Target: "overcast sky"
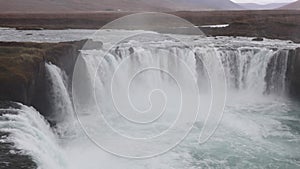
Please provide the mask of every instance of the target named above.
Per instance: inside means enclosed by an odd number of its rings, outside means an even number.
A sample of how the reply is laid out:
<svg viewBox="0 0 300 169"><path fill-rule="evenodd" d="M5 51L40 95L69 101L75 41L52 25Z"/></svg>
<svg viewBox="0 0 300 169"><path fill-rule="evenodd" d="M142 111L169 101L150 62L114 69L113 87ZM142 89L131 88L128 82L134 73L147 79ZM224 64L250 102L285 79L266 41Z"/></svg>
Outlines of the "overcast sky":
<svg viewBox="0 0 300 169"><path fill-rule="evenodd" d="M231 1L239 3L257 3L261 4L274 3L290 2L292 2L297 1L295 0L231 0Z"/></svg>

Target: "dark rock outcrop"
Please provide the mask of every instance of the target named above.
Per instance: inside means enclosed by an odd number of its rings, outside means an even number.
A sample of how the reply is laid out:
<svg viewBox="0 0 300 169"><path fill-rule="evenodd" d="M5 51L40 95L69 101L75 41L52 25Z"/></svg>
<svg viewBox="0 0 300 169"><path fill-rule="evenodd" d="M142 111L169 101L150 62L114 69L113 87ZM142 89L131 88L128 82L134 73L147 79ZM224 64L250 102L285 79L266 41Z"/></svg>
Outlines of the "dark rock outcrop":
<svg viewBox="0 0 300 169"><path fill-rule="evenodd" d="M65 71L68 76L72 77L73 70L79 51L86 42L84 39L83 41L74 42L50 43L30 43L4 42L0 42L0 101L11 101L20 102L27 105L33 106L42 114L46 116L50 113L49 90L49 79L47 79L45 71L45 63L50 62L58 66Z"/></svg>
<svg viewBox="0 0 300 169"><path fill-rule="evenodd" d="M263 41L264 39L260 37L256 37L258 38L253 38L252 41Z"/></svg>
<svg viewBox="0 0 300 169"><path fill-rule="evenodd" d="M287 78L288 84L289 94L294 97L300 98L300 48L295 49L297 50L290 50L289 52L288 67L287 74Z"/></svg>

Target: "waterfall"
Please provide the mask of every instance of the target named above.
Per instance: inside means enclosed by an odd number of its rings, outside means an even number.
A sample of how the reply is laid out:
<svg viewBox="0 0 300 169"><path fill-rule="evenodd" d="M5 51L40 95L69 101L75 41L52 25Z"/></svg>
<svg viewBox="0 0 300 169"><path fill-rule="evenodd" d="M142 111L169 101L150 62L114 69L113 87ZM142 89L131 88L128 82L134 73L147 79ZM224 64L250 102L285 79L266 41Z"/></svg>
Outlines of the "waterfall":
<svg viewBox="0 0 300 169"><path fill-rule="evenodd" d="M192 53L190 49L175 46L167 48L153 48L133 47L134 53L127 48L118 48L119 52L112 51L98 66L100 59L95 55L96 51L86 51L83 57L88 68L91 84L93 77L97 78L96 83L104 87L100 90L109 91L104 86L109 84L114 72L116 71L120 72L116 78L120 86L124 86L129 81L123 78L132 76L132 72L135 72L143 67L157 67L163 70L174 73L179 78L184 78L183 69L179 62L182 60L188 65L195 77L197 77L200 89L208 79L205 65L210 67L211 70L215 69L211 59L214 55L220 59L224 69L228 91L247 92L263 95L264 94L284 94L286 87L286 77L288 54L288 50L277 50L265 48L252 47L254 48L240 47L231 49L225 48L209 49L201 47L195 47ZM145 85L150 85L154 86L167 79L170 80L164 72L156 72L139 78ZM122 70L117 70L120 64L122 64ZM211 74L210 76L218 77L218 74ZM127 59L126 63L122 63ZM95 76L96 71L98 75ZM207 65L203 64L204 61Z"/></svg>
<svg viewBox="0 0 300 169"><path fill-rule="evenodd" d="M230 89L235 89L241 91L246 91L253 92L257 94L283 94L285 91L285 85L287 65L288 50L282 50L274 51L273 49L261 48L239 48L235 49L227 50L222 49L218 51L224 67L228 85Z"/></svg>
<svg viewBox="0 0 300 169"><path fill-rule="evenodd" d="M25 155L29 155L39 168L46 169L65 169L69 168L67 157L64 153L63 149L60 146L60 139L66 138L66 136L71 136L76 128L72 125L77 122L74 118L72 103L68 90L67 78L64 72L56 66L50 63L46 63L45 66L47 75L49 78L51 88L50 91L50 97L53 107L53 116L46 119L56 123L55 127L51 129L50 125L42 115L32 107L28 107L19 103L14 103L18 105L13 107L20 107L18 108L8 108L0 109L0 132L10 133L7 138L1 138L1 142L8 142L13 143L14 147L22 151L16 153L19 153Z"/></svg>
<svg viewBox="0 0 300 169"><path fill-rule="evenodd" d="M20 109L12 108L0 109L0 114L2 114L0 117L0 132L5 132L10 133L8 137L5 141L14 143L14 146L18 149L23 150L19 153L26 155L30 155L39 168L48 169L66 169L67 167L66 161L63 153L60 146L58 146L58 142L57 138L53 133L48 123L34 108L23 105L19 103Z"/></svg>
<svg viewBox="0 0 300 169"><path fill-rule="evenodd" d="M206 125L204 140L212 133L222 115L222 88L218 86L213 89L209 88L211 82L221 86L223 80L221 70L224 70L227 86L228 100L235 99L230 96L250 96L249 99L262 98L266 95L282 95L285 89L286 73L288 53L283 49L274 49L263 47L212 47L194 46L190 47L179 44L164 46L164 42L149 44L126 42L112 48L107 52L103 50L84 50L80 56L81 68L75 67L73 86L75 106L82 125L97 143L109 148L108 152L117 152L116 154L137 156L145 153L145 156L157 153L174 143L163 144L170 140L180 140L180 133L186 133L195 119ZM151 140L152 147L160 146L157 150L143 142L133 141L126 138L154 138L160 133L168 130L170 126L182 132L172 133L161 140ZM80 74L75 70L84 71L87 77L82 85ZM215 98L218 105L214 105L210 112L209 107L211 98ZM119 143L136 146L137 152L123 146ZM82 90L91 95L84 98L80 98ZM80 104L87 100L91 101L87 104ZM180 117L184 121L177 122ZM209 124L205 121L210 117Z"/></svg>
<svg viewBox="0 0 300 169"><path fill-rule="evenodd" d="M145 93L147 95L145 92L155 88L165 89L167 86L176 87L176 81L189 81L190 76L196 77L196 60L193 52L189 50L174 47L168 49L162 48L158 48L149 49L141 47L137 47L132 51L127 48L118 48L119 52L114 51L107 54L107 57L103 60L96 55L104 52L102 51L95 50L83 51L82 59L86 66L86 75L89 77L85 84L90 86L83 89L79 89L75 91L80 91L84 90L88 93L94 93L98 94L99 100L102 104L111 107L110 100L106 96L110 95L109 93L112 87L118 92L121 93L127 90L128 84L131 84L130 89L140 90L141 93ZM191 68L187 69L185 64L189 64ZM152 69L150 70L142 70L147 67ZM188 90L188 83L186 87L181 88ZM139 75L135 73L141 71ZM126 95L124 92L124 97L128 97ZM158 69L154 69L152 68L160 68ZM88 98L84 98L86 101ZM178 57L173 57L175 55ZM173 77L170 76L171 73ZM111 86L112 82L113 86Z"/></svg>
<svg viewBox="0 0 300 169"><path fill-rule="evenodd" d="M99 97L101 102L105 105L103 110L107 110L109 115L112 111L112 103L107 97L111 81L115 71L120 71L115 78L116 84L122 91L128 82L127 77L131 77L133 73L145 66L156 66L175 74L177 78L185 81L189 73L198 78L197 82L201 85L206 74L203 62L209 63L209 56L215 55L219 57L224 68L229 88L238 91L244 91L257 92L258 94L279 93L283 92L285 87L285 81L286 67L288 54L286 50L280 50L276 51L269 49L261 48L240 48L232 50L216 49L213 50L205 48L197 47L191 50L183 48L174 47L170 48L153 49L145 48L134 48L134 53L126 48L120 48L120 52L117 56L114 52L110 52L106 58L101 62L100 66L96 64L100 59L94 56L101 51L83 51L82 58L86 65L86 74L88 77L84 83L93 87L93 80L95 80L96 93L103 92ZM97 158L93 158L94 162L84 161L72 161L73 158L81 158L76 155L69 157L64 153L77 152L74 150L81 146L88 146L80 142L70 146L71 152L65 152L64 148L59 145L59 140L55 134L61 135L57 129L54 133L48 123L34 108L18 104L22 107L19 109L12 108L0 110L2 116L0 118L0 131L10 133L7 141L13 142L16 148L21 149L23 154L30 155L40 168L47 169L63 169L70 168L70 162L74 169L79 163L82 166L98 166ZM65 75L62 70L52 64L46 64L47 73L51 82L51 94L55 112L55 116L64 118L58 121L58 125L71 123L74 114L71 100ZM172 89L166 92L176 98L176 94L172 94L175 83L168 75L161 71L149 72L137 78L133 85L135 90L133 100L136 103L142 103L135 106L143 111L147 106L147 102L143 102L143 94L149 93L148 88L153 88ZM135 136L140 136L136 129L131 131L129 124L125 124L118 121L119 119L114 116L109 120L115 120L114 127L120 127L128 134ZM190 72L183 70L185 65L180 63L180 58L189 65L192 71ZM160 128L164 129L164 125L169 125L167 120L163 118ZM178 109L176 100L171 100L172 108ZM97 124L92 119L96 116L92 115L88 120L91 124ZM73 129L65 128L64 131L80 129L73 126ZM88 151L93 151L95 147L88 147ZM101 131L101 135L106 135L105 130ZM123 62L128 56L132 56L124 63ZM140 85L145 86L145 88L138 89ZM97 131L96 127L92 125L92 129ZM125 64L119 69L119 64ZM215 66L212 64L206 64L206 66ZM91 156L97 156L94 151ZM183 90L189 90L183 86ZM15 112L13 113L2 113L3 112ZM133 165L133 163L129 163L128 166ZM146 131L145 134L152 134ZM162 102L158 98L157 102ZM218 77L218 74L212 76ZM66 123L62 123L65 119Z"/></svg>
<svg viewBox="0 0 300 169"><path fill-rule="evenodd" d="M97 35L94 40L103 42L102 49L93 50L93 45L82 49L72 77L68 77L62 68L50 63L45 64L45 75L48 83L47 85L52 114L48 117L43 117L34 108L19 104L19 108L13 107L0 109L0 134L5 133L4 137L0 136L0 143L10 143L14 148L8 150L31 158L42 169L61 169L136 168L140 169L147 168L250 168L261 167L295 168L299 167L299 105L288 98L282 97L286 92L286 87L289 51L294 49L300 45L285 41L265 39L259 43L246 37L206 37L190 35L173 35L184 39L176 40L171 37L161 38L162 34L141 31L139 37L133 32L122 30L102 30L102 34ZM211 90L211 83L221 84L226 81L227 97L224 110L215 109L216 105L209 106L212 99L222 98L221 92ZM215 134L204 144L199 144L199 137L204 129L213 130L217 125L217 130L206 134ZM120 37L127 37L128 33L135 36L115 44ZM132 160L131 157L154 157L141 160ZM75 36L81 36L82 31L76 31ZM61 34L52 30L50 40L53 34ZM192 113L199 112L199 117ZM216 121L206 123L211 119ZM193 94L200 94L199 98ZM212 112L206 111L210 107ZM69 83L72 78L72 87ZM210 96L213 92L217 95Z"/></svg>
<svg viewBox="0 0 300 169"><path fill-rule="evenodd" d="M49 77L51 89L50 90L50 100L52 104L53 107L52 112L52 117L48 117L48 120L53 121L56 125L56 132L61 136L67 134L63 132L70 132L73 130L65 128L72 128L74 127L72 125L76 122L74 116L73 108L71 98L69 94L67 79L67 77L65 73L58 67L57 66L50 63L46 63L45 65L47 72L47 74Z"/></svg>
<svg viewBox="0 0 300 169"><path fill-rule="evenodd" d="M79 71L75 71L75 80L73 86L76 105L80 114L95 112L100 112L107 115L112 121L117 121L119 115L114 116L112 112L126 112L120 116L134 112L146 112L152 110L154 115L161 111L158 107L169 106L163 103L168 104L176 110L176 108L180 109L181 103L180 99L182 93L189 95L199 91L202 96L206 97L201 106L207 108L208 102L212 97L221 98L220 92L216 91L214 96L209 95L216 89L210 88L212 83L218 84L223 82L222 71L224 71L228 95L227 100L234 99L232 96L247 96L264 97L264 95L277 95L284 96L286 87L286 79L288 56L288 50L263 47L213 47L194 46L190 48L186 46L176 45L167 46L161 45L147 45L126 43L111 49L108 53L101 50L88 50L82 51L80 58L81 65L86 65L80 71L86 71L85 75L84 84L82 84L82 74L77 74ZM188 96L186 99L190 105L192 101L197 100L196 96L192 99ZM198 91L193 90L193 83L197 85ZM82 90L89 94L82 98ZM163 95L158 96L160 91L164 91ZM89 100L88 104L80 104ZM206 114L203 112L198 114Z"/></svg>
<svg viewBox="0 0 300 169"><path fill-rule="evenodd" d="M76 129L73 124L76 123L74 116L72 104L68 89L67 78L64 72L56 66L50 63L45 63L46 75L49 79L50 85L50 100L53 107L53 113L51 117L47 117L47 119L55 123L55 127L51 129L47 121L33 108L18 103L19 108L10 108L0 109L0 132L5 132L9 133L9 137L5 141L13 143L16 148L22 150L20 153L31 156L33 161L36 163L39 168L48 169L64 169L69 168L68 160L59 144L61 139L72 135L75 129Z"/></svg>

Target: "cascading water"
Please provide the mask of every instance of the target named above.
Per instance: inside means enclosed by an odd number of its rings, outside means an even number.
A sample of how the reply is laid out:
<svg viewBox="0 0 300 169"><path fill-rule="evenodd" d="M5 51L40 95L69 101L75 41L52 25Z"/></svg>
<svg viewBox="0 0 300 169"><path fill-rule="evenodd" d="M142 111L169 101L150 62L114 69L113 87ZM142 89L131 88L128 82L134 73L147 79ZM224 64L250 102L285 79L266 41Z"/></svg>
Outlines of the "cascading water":
<svg viewBox="0 0 300 169"><path fill-rule="evenodd" d="M79 79L73 79L73 83L80 83L75 93L70 94L66 78L62 70L52 64L46 64L47 75L50 79L52 88L50 92L54 108L53 117L46 119L57 123L53 132L42 116L35 109L22 106L22 110L12 110L17 114L5 114L1 116L0 130L11 133L8 139L13 142L17 148L24 150L24 154L29 154L41 169L64 169L135 168L242 168L298 168L300 164L299 133L299 106L282 96L285 92L288 50L295 48L284 48L289 44L282 42L261 42L254 44L248 39L217 38L207 38L206 41L216 43L214 47L199 44L196 40L187 45L171 41L157 41L150 43L135 41L129 41L114 48L107 53L101 50L84 50L77 60L81 61L78 68L79 72L73 72ZM204 120L200 116L194 124L188 136L177 146L164 154L153 158L142 160L123 159L102 150L94 141L102 138L104 145L115 145L116 149L129 152L137 149L137 145L128 144L115 139L114 135L106 130L98 120L99 116L105 116L107 122L121 134L139 138L155 136L167 130L175 119L174 115L180 107L180 91L177 85L176 80L181 84L182 92L190 94L192 90L190 86L191 81L196 83L200 93L204 95L204 105L208 102L205 97L210 92L208 79L218 82L220 77L217 65L211 57L219 58L224 69L228 90L228 96L223 117L219 127L209 141L199 145L198 140L199 134L204 124ZM135 120L144 121L143 116L137 116L138 120L131 115L125 123L121 115L116 115L119 109L128 113L136 111L145 112L161 112L161 107L165 108L163 115L155 114L159 119L154 121L155 125L148 127L142 125L135 129L136 125L131 122ZM147 152L166 147L175 137L159 140L154 143L153 150L144 148ZM181 124L176 127L172 128L170 136L176 136L176 133L182 133L187 124ZM195 100L187 100L187 107L195 105ZM73 109L72 103L82 105L81 109ZM145 67L159 68L162 70L152 69L143 71ZM74 115L78 116L81 123L77 123ZM112 88L114 93L114 98L110 97ZM142 70L140 74L135 74L138 70ZM118 108L113 104L118 101ZM106 56L99 59L99 55ZM163 95L159 90L165 91ZM208 74L207 69L212 70Z"/></svg>
<svg viewBox="0 0 300 169"><path fill-rule="evenodd" d="M193 50L194 54L190 49L186 49L179 47L161 49L145 49L141 47L133 48L136 53L130 54L129 48L120 49L118 54L111 52L109 57L105 58L101 64L102 65L97 65L100 59L94 56L93 51L86 53L83 59L89 67L88 71L91 78L91 84L93 78L96 77L99 84L104 85L109 85L110 81L109 80L120 64L124 61L122 58L130 57L127 67L122 70L122 74L118 80L125 85L128 80L123 79L131 76L130 71L134 72L142 67L149 66L154 66L159 67L163 70L167 70L170 72L176 72L179 77L182 78L186 76L180 74L181 71L178 62L183 58L185 63L187 63L195 76L198 77L199 87L208 79L205 66L213 66L214 63L204 66L202 62L210 63L209 59L212 54L219 57L223 65L228 87L228 90L233 91L233 90L243 92L248 91L249 93L261 95L266 94L285 94L286 75L288 58L288 50L276 50L264 48L254 48L218 49L214 50L205 48L197 47ZM169 77L163 72L156 72L139 79L147 85L154 86L163 81ZM101 68L96 76L94 74L97 70L98 66ZM104 87L99 90L110 91ZM197 62L199 56L200 60L199 62ZM210 76L218 76L217 74Z"/></svg>
<svg viewBox="0 0 300 169"><path fill-rule="evenodd" d="M20 107L20 109L12 108L0 109L2 115L0 118L0 132L5 132L9 133L9 137L3 140L9 142L13 142L15 147L21 150L20 154L30 155L38 166L38 168L47 169L52 169L54 168L59 169L63 169L67 168L66 160L62 150L58 145L57 137L52 131L48 123L34 108L25 106L25 105L18 104Z"/></svg>
<svg viewBox="0 0 300 169"><path fill-rule="evenodd" d="M71 125L76 123L74 116L71 98L70 98L66 81L66 76L60 68L50 63L46 63L45 66L51 87L50 96L53 107L52 111L53 111L52 117L47 117L50 121L55 123L55 130L51 129L49 124L34 108L19 104L18 103L19 109L15 108L0 109L2 116L0 122L0 131L9 133L9 137L4 141L13 142L15 147L22 150L21 153L26 155L30 155L39 168L46 169L65 169L69 167L67 158L59 144L61 142L59 138L64 138L71 135L74 127Z"/></svg>
<svg viewBox="0 0 300 169"><path fill-rule="evenodd" d="M101 50L90 50L82 51L81 59L85 66L79 70L86 71L87 80L86 85L81 89L88 93L92 93L95 100L83 105L77 112L89 137L101 145L109 146L108 142L115 146L121 152L125 151L129 152L133 149L126 141L121 142L109 132L109 128L105 129L101 124L106 122L120 134L136 138L142 138L146 136L152 136L165 130L174 118L175 110L179 108L178 96L175 79L185 82L180 86L183 92L189 92L189 75L195 77L200 91L205 93L209 84L208 79L220 82L220 71L211 71L209 75L205 69L214 70L218 69L216 62L210 58L215 57L219 58L223 66L228 87L228 96L224 116L216 133L207 143L200 145L196 142L201 129L204 124L203 119L199 118L193 127L189 137L173 150L157 158L134 162L130 160L122 159L106 154L98 147L98 151L93 149L94 145L85 142L81 139L70 144L67 148L70 154L75 153L76 146L83 145L89 149L84 153L89 157L93 156L93 163L80 162L76 165L88 166L95 169L99 165L103 165L108 168L120 168L120 166L126 166L130 168L168 168L203 168L207 167L220 168L252 168L258 165L270 166L277 165L282 167L291 168L299 166L299 162L292 158L300 156L287 141L292 139L295 145L300 136L292 130L292 126L284 124L285 115L294 111L284 97L275 97L284 95L285 89L288 54L288 49L276 49L265 46L260 47L254 46L230 46L204 47L195 43L189 47L168 42L141 43L137 41L129 41L117 45L107 53ZM134 122L129 113L138 110L143 112L153 108L154 112L162 111L155 106L162 107L164 95L153 95L153 89L162 89L168 97L168 104L164 110L165 116L160 116L162 120L156 120L157 124L149 128L143 126L138 128L130 123ZM160 149L172 141L161 140L161 142L155 142ZM99 121L94 118L101 113L107 121ZM94 156L99 156L107 162L99 164ZM183 126L172 129L177 132L183 132L182 128L187 127ZM115 116L116 112L128 113L124 122L124 114ZM160 68L159 72L154 69L150 71L143 71L147 68ZM274 150L270 148L279 145L285 146ZM80 155L71 157L75 159L84 158ZM172 72L173 77L165 72ZM190 71L184 70L187 65ZM166 165L171 161L175 163ZM153 151L144 147L149 152ZM172 137L168 140L176 139ZM102 138L106 142L101 142Z"/></svg>
<svg viewBox="0 0 300 169"><path fill-rule="evenodd" d="M51 88L50 95L51 104L53 108L52 110L53 112L51 116L52 117L47 117L48 119L56 124L55 127L57 134L61 135L65 135L64 131L65 132L67 132L71 133L72 131L73 126L76 122L73 109L71 98L69 94L68 86L67 77L63 71L58 67L57 66L50 63L46 63L45 66L47 71L47 75L49 76ZM68 130L65 129L68 128Z"/></svg>
<svg viewBox="0 0 300 169"><path fill-rule="evenodd" d="M235 49L217 49L217 51L207 50L200 48L196 48L196 56L200 56L203 60L207 61L209 59L208 54L210 51L219 56L220 59L224 68L225 73L228 87L229 90L247 91L251 92L255 94L263 94L267 93L280 94L284 93L285 89L286 75L288 54L288 50L284 50L274 51L273 49L261 48L248 48L242 47ZM204 67L203 69L202 67L198 73L203 74Z"/></svg>
<svg viewBox="0 0 300 169"><path fill-rule="evenodd" d="M52 98L51 99L53 107L53 112L55 112L54 117L55 122L63 121L67 120L64 118L72 116L73 112L72 104L71 99L69 95L68 87L65 73L62 72L61 69L54 65L50 63L46 63L45 66L49 76L51 84L51 90L50 94Z"/></svg>

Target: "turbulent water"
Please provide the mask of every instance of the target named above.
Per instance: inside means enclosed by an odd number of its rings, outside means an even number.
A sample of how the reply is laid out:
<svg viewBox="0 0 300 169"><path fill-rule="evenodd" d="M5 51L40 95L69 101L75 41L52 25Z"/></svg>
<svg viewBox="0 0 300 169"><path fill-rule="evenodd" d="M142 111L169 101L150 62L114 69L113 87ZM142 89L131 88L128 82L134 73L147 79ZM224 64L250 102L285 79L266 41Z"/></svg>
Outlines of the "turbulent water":
<svg viewBox="0 0 300 169"><path fill-rule="evenodd" d="M46 169L61 168L77 169L124 168L196 168L300 168L300 137L299 133L300 107L296 102L286 98L286 75L289 49L294 49L297 45L285 41L269 40L262 42L253 42L248 38L232 38L228 37L204 38L189 36L183 36L184 43L171 39L161 39L155 35L151 35L151 41L147 40L147 36L138 36L125 40L109 49L107 53L103 50L83 50L73 78L73 88L72 93L66 79L64 72L56 66L50 63L46 64L47 73L52 83L52 97L55 108L51 120L58 122L54 128L50 128L48 124L36 110L23 106L19 113L14 115L2 115L9 120L0 123L2 131L13 133L8 139L16 143L16 147L23 150L26 154L30 155L40 168ZM220 85L226 81L226 102L223 116L213 136L203 143L199 145L199 136L205 124L205 112L201 110L194 123L187 123L183 120L169 130L170 125L177 120L177 113L182 113L191 118L186 121L193 119L193 114L189 114L197 104L208 105L214 91L211 87L212 83ZM167 136L160 139L154 139L146 145L121 139L118 135L125 135L131 138L145 138L150 139L162 133ZM150 155L162 151L161 155L146 159L135 159L121 158L115 154L127 156ZM164 152L172 143L181 138L181 134L187 132L191 125L191 130L187 137L174 148ZM181 112L181 102L180 97L186 98ZM117 131L117 135L109 129L106 123ZM200 97L194 97L195 91L200 93ZM217 58L222 70L213 58ZM225 79L220 75L224 71Z"/></svg>
<svg viewBox="0 0 300 169"><path fill-rule="evenodd" d="M34 108L19 104L20 109L10 108L0 110L3 115L1 116L0 129L1 132L6 132L10 133L9 137L0 139L3 142L13 142L15 147L23 151L18 152L10 152L13 153L18 153L31 156L33 160L37 164L39 168L66 168L65 165L66 161L64 156L63 151L59 145L57 136L53 132L48 123Z"/></svg>

